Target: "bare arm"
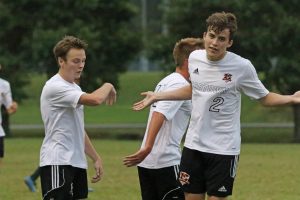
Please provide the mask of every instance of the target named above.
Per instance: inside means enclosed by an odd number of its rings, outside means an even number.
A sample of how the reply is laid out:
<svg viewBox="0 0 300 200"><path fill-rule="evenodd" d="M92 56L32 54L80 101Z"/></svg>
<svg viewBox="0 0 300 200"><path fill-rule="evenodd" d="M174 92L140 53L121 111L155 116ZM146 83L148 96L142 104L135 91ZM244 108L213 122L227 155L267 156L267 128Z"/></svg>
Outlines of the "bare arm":
<svg viewBox="0 0 300 200"><path fill-rule="evenodd" d="M116 102L116 91L113 85L109 83L104 83L102 86L93 92L88 94L88 93L81 95L80 99L79 100L79 104L94 106L102 104L104 102L106 102L107 105L111 105Z"/></svg>
<svg viewBox="0 0 300 200"><path fill-rule="evenodd" d="M94 164L94 168L96 173L95 176L92 177L92 183L96 183L96 182L100 181L103 175L103 170L102 161L100 157L96 151L89 138L86 132L85 134L85 153L93 160Z"/></svg>
<svg viewBox="0 0 300 200"><path fill-rule="evenodd" d="M135 111L141 110L147 107L153 103L157 101L166 100L186 100L191 99L192 95L192 87L193 86L189 85L178 89L170 91L164 92L156 92L158 93L152 92L150 91L141 93L141 95L146 96L144 99L138 102L133 105L133 110L137 110Z"/></svg>
<svg viewBox="0 0 300 200"><path fill-rule="evenodd" d="M264 97L260 99L260 102L265 106L279 106L284 105L299 104L300 102L300 90L292 95L283 95L275 93L270 92L269 94Z"/></svg>
<svg viewBox="0 0 300 200"><path fill-rule="evenodd" d="M153 112L149 126L148 132L145 144L145 146L135 153L131 155L125 157L124 161L123 159L123 164L128 167L134 166L138 164L144 160L150 153L152 149L157 135L162 125L165 120L165 116L162 114L158 112Z"/></svg>

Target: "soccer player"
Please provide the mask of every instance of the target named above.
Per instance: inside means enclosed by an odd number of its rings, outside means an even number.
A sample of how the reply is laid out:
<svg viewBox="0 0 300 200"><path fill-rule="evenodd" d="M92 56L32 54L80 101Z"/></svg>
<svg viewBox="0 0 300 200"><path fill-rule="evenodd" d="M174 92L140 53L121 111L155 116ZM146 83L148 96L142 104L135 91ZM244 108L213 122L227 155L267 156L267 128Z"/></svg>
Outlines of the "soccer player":
<svg viewBox="0 0 300 200"><path fill-rule="evenodd" d="M237 29L237 23L235 15L231 13L219 12L213 14L207 18L207 29L203 36L205 50L197 50L191 53L189 60L189 71L192 84L170 92L146 92L141 94L146 96L143 100L134 104L133 109L140 110L154 102L162 100L179 100L192 99L192 111L181 160L180 167L180 181L183 187L186 200L203 200L207 197L208 200L226 200L228 196L232 194L233 184L235 177L240 151L241 140L240 133L240 122L241 94L242 92L248 96L259 101L263 106L274 106L296 104L300 104L300 90L292 95L282 95L268 91L261 82L258 77L255 69L249 60L226 50L233 45L233 37Z"/></svg>
<svg viewBox="0 0 300 200"><path fill-rule="evenodd" d="M12 96L10 84L9 82L1 78L0 79L0 105L4 105L8 114L12 114L16 112L18 107L18 105L14 100L13 102ZM2 160L4 156L4 140L5 134L4 130L2 126L2 118L1 109L0 112L0 168L1 166ZM1 63L0 65L0 71L2 68Z"/></svg>
<svg viewBox="0 0 300 200"><path fill-rule="evenodd" d="M93 160L96 174L92 178L92 182L98 182L102 176L103 170L101 158L95 150L89 138L84 129L83 105L96 106L105 102L111 106L116 100L116 92L114 86L109 83L105 83L100 87L91 93L86 93L75 83L75 79L79 79L85 65L87 44L78 38L71 36L66 36L56 44L53 50L56 60L59 66L58 73L48 80L43 88L40 100L41 114L45 129L45 137L41 146L40 157L41 183L43 199L47 200L54 199L86 199L88 194L87 179L87 163L85 153Z"/></svg>
<svg viewBox="0 0 300 200"><path fill-rule="evenodd" d="M191 108L191 100L186 100L184 101L162 101L152 104L149 115L147 127L142 144L141 149L135 153L125 157L124 164L129 167L138 165L138 171L142 197L143 200L151 200L184 199L184 195L182 190L179 186L178 180L181 151L180 143L185 132L189 121ZM157 85L155 89L156 92L173 90L185 86L189 85L188 58L191 52L197 49L204 48L202 39L198 38L185 38L180 40L176 43L173 51L173 55L176 66L175 72L162 79Z"/></svg>

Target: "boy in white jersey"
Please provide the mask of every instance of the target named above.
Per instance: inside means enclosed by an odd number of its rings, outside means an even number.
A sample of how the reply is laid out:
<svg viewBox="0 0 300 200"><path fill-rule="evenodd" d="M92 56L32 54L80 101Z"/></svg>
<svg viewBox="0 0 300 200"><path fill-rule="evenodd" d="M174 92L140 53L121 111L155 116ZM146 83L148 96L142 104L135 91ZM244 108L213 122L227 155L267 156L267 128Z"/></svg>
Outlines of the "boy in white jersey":
<svg viewBox="0 0 300 200"><path fill-rule="evenodd" d="M100 157L95 150L89 138L84 129L84 122L83 105L96 106L105 102L110 106L116 101L116 92L113 85L109 83L105 83L92 93L88 93L82 92L81 88L75 83L75 79L79 79L85 65L86 57L85 51L88 45L83 41L73 36L66 36L56 44L53 50L59 69L58 73L48 80L43 88L40 101L41 105L41 113L45 129L45 137L42 144L40 154L40 165L42 193L45 200L55 199L83 199L87 198L88 191L87 182L87 161L85 155L86 154L93 160L96 173L91 182L98 182L101 178L103 171L102 162Z"/></svg>
<svg viewBox="0 0 300 200"><path fill-rule="evenodd" d="M7 81L1 78L0 79L0 106L3 104L6 109L8 114L12 114L16 112L17 110L18 105L14 100L13 102L12 95L10 85L11 84ZM5 134L4 130L2 126L2 120L1 109L0 112L0 168L1 166L2 159L4 156L4 140ZM0 71L2 68L1 63L0 65Z"/></svg>
<svg viewBox="0 0 300 200"><path fill-rule="evenodd" d="M184 195L178 183L179 167L181 152L180 144L187 127L189 121L191 108L191 100L186 100L184 101L162 101L152 104L149 115L147 127L141 148L140 150L124 159L124 165L129 167L138 165L138 169L142 198L144 200L151 200L184 199ZM191 52L197 49L204 48L202 39L197 38L186 38L177 42L173 51L173 55L176 66L177 66L175 72L162 79L157 85L155 89L156 92L174 90L190 84L189 82L188 63L188 58Z"/></svg>
<svg viewBox="0 0 300 200"><path fill-rule="evenodd" d="M282 95L270 92L266 89L258 78L256 71L250 61L226 50L233 44L233 36L237 29L236 18L234 14L222 12L213 14L207 18L207 30L203 35L205 50L197 50L190 54L189 61L189 71L191 79L191 85L173 91L158 93L149 92L141 93L147 97L134 105L134 110L140 110L154 102L162 100L177 100L192 99L192 109L191 118L187 133L180 165L180 181L183 187L186 200L203 200L207 197L208 200L226 200L228 196L232 194L233 183L235 178L238 158L240 151L241 138L240 137L240 114L241 92L252 98L256 99L265 106L274 106L296 104L300 104L300 90L292 95Z"/></svg>

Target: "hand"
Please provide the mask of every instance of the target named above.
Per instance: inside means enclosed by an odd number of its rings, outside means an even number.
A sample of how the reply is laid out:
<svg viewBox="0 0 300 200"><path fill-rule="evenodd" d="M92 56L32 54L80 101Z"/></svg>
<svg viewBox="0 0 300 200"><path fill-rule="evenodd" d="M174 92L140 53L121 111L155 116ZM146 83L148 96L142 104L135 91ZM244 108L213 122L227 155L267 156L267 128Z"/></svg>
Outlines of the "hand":
<svg viewBox="0 0 300 200"><path fill-rule="evenodd" d="M148 155L148 154L152 151L144 148L142 149L141 149L137 152L136 153L125 157L123 161L123 164L128 167L130 167L135 166L143 161Z"/></svg>
<svg viewBox="0 0 300 200"><path fill-rule="evenodd" d="M133 110L138 111L143 109L147 107L152 104L155 100L155 93L151 91L147 91L149 92L144 92L140 94L147 97L144 98L144 99L136 103L134 103L133 108L132 106Z"/></svg>
<svg viewBox="0 0 300 200"><path fill-rule="evenodd" d="M296 104L300 104L300 91L295 92L292 96L294 97L294 103Z"/></svg>
<svg viewBox="0 0 300 200"><path fill-rule="evenodd" d="M11 105L7 110L8 113L11 114L15 113L17 111L18 107L18 106L17 102L13 101Z"/></svg>
<svg viewBox="0 0 300 200"><path fill-rule="evenodd" d="M18 108L18 103L14 101L13 100L11 107L16 111Z"/></svg>
<svg viewBox="0 0 300 200"><path fill-rule="evenodd" d="M92 177L91 182L94 183L95 183L101 180L103 175L103 168L101 159L99 159L94 162L94 167L96 174Z"/></svg>
<svg viewBox="0 0 300 200"><path fill-rule="evenodd" d="M116 101L117 93L114 87L113 86L106 100L106 105L113 105Z"/></svg>

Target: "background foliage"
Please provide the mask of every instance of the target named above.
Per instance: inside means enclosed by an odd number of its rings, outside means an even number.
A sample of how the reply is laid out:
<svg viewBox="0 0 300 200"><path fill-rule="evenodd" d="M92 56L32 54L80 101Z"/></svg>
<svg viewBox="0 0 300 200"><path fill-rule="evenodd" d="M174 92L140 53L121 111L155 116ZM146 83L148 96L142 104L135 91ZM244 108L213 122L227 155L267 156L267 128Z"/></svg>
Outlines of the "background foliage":
<svg viewBox="0 0 300 200"><path fill-rule="evenodd" d="M139 30L132 31L131 21L137 13L137 7L129 1L122 1L114 0L108 1L94 0L90 1L78 0L56 0L50 1L28 0L16 1L2 0L0 3L0 22L1 26L0 39L0 61L5 68L4 77L8 77L11 81L12 88L17 100L21 100L25 95L23 87L28 81L27 72L31 71L44 72L51 76L59 70L53 56L52 49L56 42L66 35L73 35L85 40L90 45L87 54L87 64L83 75L81 84L84 90L91 91L97 87L103 82L111 82L118 87L118 75L126 70L127 64L131 61L141 48L141 43Z"/></svg>

